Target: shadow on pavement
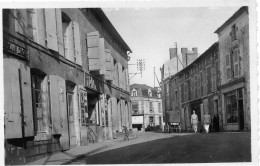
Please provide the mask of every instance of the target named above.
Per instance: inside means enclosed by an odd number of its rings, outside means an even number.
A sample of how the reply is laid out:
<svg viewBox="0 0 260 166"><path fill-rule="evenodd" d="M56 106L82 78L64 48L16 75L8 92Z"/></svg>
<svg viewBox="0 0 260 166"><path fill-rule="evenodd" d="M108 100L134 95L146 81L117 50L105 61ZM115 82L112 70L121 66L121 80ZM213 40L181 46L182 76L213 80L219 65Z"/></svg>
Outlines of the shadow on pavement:
<svg viewBox="0 0 260 166"><path fill-rule="evenodd" d="M183 136L178 136L167 138L160 139L126 146L115 149L97 152L104 149L107 147L102 147L101 149L97 149L86 154L79 156L76 158L63 164L64 165L76 163L85 164L140 164L163 163L203 163L226 162L251 162L251 144L250 133L212 133L208 134L195 134Z"/></svg>

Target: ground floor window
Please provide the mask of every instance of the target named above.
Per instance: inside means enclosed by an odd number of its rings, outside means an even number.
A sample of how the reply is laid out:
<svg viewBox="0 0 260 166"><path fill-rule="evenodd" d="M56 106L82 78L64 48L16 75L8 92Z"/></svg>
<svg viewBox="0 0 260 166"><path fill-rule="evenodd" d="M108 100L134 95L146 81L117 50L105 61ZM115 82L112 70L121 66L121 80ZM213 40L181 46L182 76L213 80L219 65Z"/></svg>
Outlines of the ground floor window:
<svg viewBox="0 0 260 166"><path fill-rule="evenodd" d="M238 105L237 107L238 103L237 98L236 91L232 91L234 92L227 93L226 96L226 119L227 123L237 123L238 121Z"/></svg>
<svg viewBox="0 0 260 166"><path fill-rule="evenodd" d="M149 118L149 125L151 126L155 126L154 122L154 118L155 117L151 116Z"/></svg>
<svg viewBox="0 0 260 166"><path fill-rule="evenodd" d="M37 132L44 131L43 110L43 101L42 99L43 95L44 95L42 90L43 86L43 82L44 76L35 74L34 73L31 75L32 85L32 101L33 105L34 127L34 133L36 134Z"/></svg>

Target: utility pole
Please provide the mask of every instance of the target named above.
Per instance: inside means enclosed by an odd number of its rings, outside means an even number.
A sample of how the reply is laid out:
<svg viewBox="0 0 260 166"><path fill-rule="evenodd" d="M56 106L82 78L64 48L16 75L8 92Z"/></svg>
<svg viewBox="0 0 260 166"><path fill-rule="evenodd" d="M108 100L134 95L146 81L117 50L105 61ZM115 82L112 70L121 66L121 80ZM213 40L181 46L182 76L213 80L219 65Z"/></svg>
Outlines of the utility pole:
<svg viewBox="0 0 260 166"><path fill-rule="evenodd" d="M155 66L154 68L154 89L155 87Z"/></svg>

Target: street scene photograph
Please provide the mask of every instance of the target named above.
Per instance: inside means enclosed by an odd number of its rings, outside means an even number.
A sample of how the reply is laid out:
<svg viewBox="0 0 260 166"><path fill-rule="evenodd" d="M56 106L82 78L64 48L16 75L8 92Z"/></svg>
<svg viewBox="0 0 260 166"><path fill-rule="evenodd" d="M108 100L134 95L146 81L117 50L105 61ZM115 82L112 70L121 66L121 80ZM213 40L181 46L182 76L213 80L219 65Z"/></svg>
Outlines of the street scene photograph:
<svg viewBox="0 0 260 166"><path fill-rule="evenodd" d="M196 3L189 0L158 1L129 1L115 3L87 1L77 2L63 2L7 3L2 3L2 58L1 68L3 81L1 109L3 110L0 118L2 138L1 165L61 165L168 164L181 165L185 164L250 165L258 165L258 126L257 87L258 81L256 41L256 0L231 0L228 4L223 0L196 1Z"/></svg>

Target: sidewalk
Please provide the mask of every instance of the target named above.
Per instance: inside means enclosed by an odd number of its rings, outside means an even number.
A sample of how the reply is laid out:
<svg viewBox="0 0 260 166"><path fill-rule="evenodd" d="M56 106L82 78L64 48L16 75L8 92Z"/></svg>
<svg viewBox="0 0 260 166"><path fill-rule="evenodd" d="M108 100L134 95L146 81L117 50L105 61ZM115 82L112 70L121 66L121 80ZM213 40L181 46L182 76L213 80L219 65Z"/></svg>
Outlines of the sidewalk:
<svg viewBox="0 0 260 166"><path fill-rule="evenodd" d="M107 148L113 145L117 144L121 142L129 142L123 140L123 136L119 136L117 139L113 139L104 141L102 142L91 144L91 143L86 146L79 146L72 149L66 150L68 151L59 152L52 154L50 156L25 164L28 165L60 165L69 163L73 161L73 159L78 159L87 155L98 152ZM129 141L130 141L137 138L136 134L130 134L129 137Z"/></svg>
<svg viewBox="0 0 260 166"><path fill-rule="evenodd" d="M81 146L65 151L56 153L44 158L35 161L30 163L27 163L27 165L58 165L74 163L76 161L89 155L101 152L126 146L139 143L146 142L158 139L162 139L164 138L171 137L179 135L188 135L191 133L164 133L144 132L133 132L133 133L129 135L129 141L124 141L122 136L121 136L116 139L108 140L102 142L86 145L88 146Z"/></svg>

